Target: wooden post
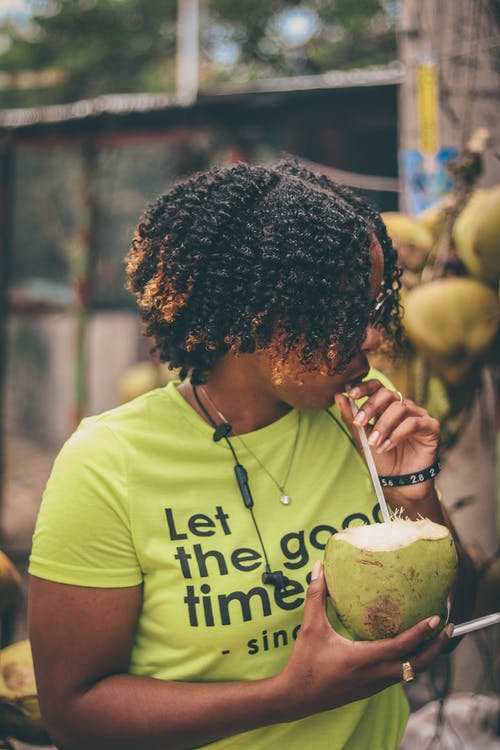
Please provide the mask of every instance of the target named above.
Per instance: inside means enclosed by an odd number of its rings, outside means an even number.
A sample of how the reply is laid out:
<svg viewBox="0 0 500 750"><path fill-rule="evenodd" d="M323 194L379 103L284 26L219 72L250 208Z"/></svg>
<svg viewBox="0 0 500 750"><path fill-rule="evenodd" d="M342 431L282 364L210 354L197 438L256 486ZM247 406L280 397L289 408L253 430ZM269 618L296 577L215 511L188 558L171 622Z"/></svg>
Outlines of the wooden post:
<svg viewBox="0 0 500 750"><path fill-rule="evenodd" d="M199 84L199 0L178 0L177 37L177 95L184 104L191 104L195 102L197 97Z"/></svg>
<svg viewBox="0 0 500 750"><path fill-rule="evenodd" d="M496 156L500 149L500 133L498 127L499 74L495 67L498 39L498 14L494 8L495 0L404 0L398 34L400 59L406 71L400 90L399 125L400 153L402 157L410 150L422 148L423 122L419 104L422 100L422 86L419 93L418 82L423 83L422 73L434 70L438 102L436 121L438 146L463 148L478 128L487 128L490 133L490 140L484 155L482 176L479 181L480 187L500 183L500 161ZM408 196L402 194L401 210L408 211Z"/></svg>

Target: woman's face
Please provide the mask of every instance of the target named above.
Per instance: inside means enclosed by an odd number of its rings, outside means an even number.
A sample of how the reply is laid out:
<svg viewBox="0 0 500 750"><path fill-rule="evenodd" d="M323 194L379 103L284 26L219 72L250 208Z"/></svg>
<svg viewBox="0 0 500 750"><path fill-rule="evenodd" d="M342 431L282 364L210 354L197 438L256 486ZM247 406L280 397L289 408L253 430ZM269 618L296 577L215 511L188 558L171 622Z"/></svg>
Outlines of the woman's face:
<svg viewBox="0 0 500 750"><path fill-rule="evenodd" d="M366 329L365 338L359 352L341 373L331 374L304 370L298 358L296 364L289 360L288 365L279 384L273 376L271 359L265 351L257 353L257 377L262 380L260 386L268 390L270 395L293 407L307 409L323 409L329 407L334 401L335 395L346 390L346 384L352 384L365 378L369 370L368 353L378 348L381 342L380 333L370 325ZM370 283L370 300L375 299L382 283L384 268L383 250L376 239L370 249L371 262Z"/></svg>

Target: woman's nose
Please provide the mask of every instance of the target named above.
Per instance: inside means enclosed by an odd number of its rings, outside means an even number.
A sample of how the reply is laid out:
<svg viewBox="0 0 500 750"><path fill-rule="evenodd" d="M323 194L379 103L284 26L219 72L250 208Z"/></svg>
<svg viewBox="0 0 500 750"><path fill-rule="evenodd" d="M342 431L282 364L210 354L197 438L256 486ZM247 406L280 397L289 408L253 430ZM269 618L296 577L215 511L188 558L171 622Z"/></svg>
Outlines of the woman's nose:
<svg viewBox="0 0 500 750"><path fill-rule="evenodd" d="M375 327L368 325L366 332L365 338L362 345L362 351L368 352L376 350L380 346L381 342L381 335Z"/></svg>

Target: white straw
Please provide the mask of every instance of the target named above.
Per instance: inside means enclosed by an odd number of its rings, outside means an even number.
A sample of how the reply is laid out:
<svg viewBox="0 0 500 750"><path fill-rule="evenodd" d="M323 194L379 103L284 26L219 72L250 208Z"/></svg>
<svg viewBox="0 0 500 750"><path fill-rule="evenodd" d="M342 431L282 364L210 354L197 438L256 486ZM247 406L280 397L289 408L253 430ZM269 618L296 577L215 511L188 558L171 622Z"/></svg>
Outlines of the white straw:
<svg viewBox="0 0 500 750"><path fill-rule="evenodd" d="M373 457L364 428L361 426L357 426L365 458L380 507L384 522L389 522L391 519L389 511L375 465ZM349 398L352 412L354 417L358 413L358 409L354 400ZM350 389L349 386L346 386L347 393Z"/></svg>
<svg viewBox="0 0 500 750"><path fill-rule="evenodd" d="M489 626L500 624L500 612L492 614L468 621L455 626L453 632L452 637L462 636L470 632Z"/></svg>

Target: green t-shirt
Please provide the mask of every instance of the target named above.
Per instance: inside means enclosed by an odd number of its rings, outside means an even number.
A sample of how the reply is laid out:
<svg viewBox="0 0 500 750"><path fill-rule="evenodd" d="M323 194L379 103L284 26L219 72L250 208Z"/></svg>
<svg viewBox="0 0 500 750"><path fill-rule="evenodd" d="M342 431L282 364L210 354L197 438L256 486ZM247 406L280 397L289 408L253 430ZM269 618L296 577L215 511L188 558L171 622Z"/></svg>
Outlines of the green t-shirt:
<svg viewBox="0 0 500 750"><path fill-rule="evenodd" d="M95 587L144 586L144 599L129 672L161 679L203 682L258 679L277 674L288 661L302 618L305 595L313 563L320 558L330 533L357 524L378 520L378 506L366 466L342 427L338 411L332 407L333 420L325 411L301 411L297 447L285 487L292 503L282 506L278 487L236 437L231 440L241 463L246 467L255 504L254 511L272 569L281 569L291 582L283 592L262 583L263 553L249 510L244 507L235 478L233 457L225 441L213 442L213 430L177 392L174 382L97 417L84 419L57 458L43 498L33 542L29 571L36 576L63 583ZM406 724L409 706L399 684L370 698L298 721L261 728L210 744L216 750L304 750L367 750L393 750L397 748ZM284 479L300 416L294 409L279 420L244 437L245 442L279 484ZM340 633L348 635L331 611L331 621Z"/></svg>

